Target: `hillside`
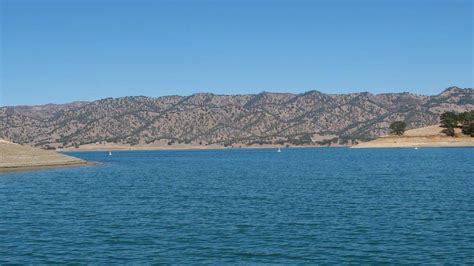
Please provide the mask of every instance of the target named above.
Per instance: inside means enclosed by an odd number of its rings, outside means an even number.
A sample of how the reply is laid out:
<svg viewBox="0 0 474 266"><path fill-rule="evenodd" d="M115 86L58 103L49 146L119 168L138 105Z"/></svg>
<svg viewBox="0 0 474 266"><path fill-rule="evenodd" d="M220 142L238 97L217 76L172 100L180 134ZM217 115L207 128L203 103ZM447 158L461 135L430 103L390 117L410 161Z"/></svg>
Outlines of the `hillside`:
<svg viewBox="0 0 474 266"><path fill-rule="evenodd" d="M417 128L438 123L439 114L448 110L465 111L474 109L474 92L472 88L463 89L452 87L436 96L426 96L407 93L388 93L375 95L367 92L346 94L327 94L315 91L298 94L265 92L254 95L219 95L200 93L189 96L168 96L155 98L142 96L105 99L91 102L77 102L69 104L56 105L0 107L0 137L14 142L43 147L73 147L87 144L146 145L170 146L187 144L194 146L219 145L232 146L281 144L286 145L350 145L354 143L373 139L386 134L390 122L397 120L404 120L409 128Z"/></svg>
<svg viewBox="0 0 474 266"><path fill-rule="evenodd" d="M443 129L438 125L435 125L426 127L409 130L405 132L403 136L387 135L372 141L361 143L352 148L379 148L412 147L474 147L474 138L462 134L460 129L456 129L455 137L450 137L443 133Z"/></svg>
<svg viewBox="0 0 474 266"><path fill-rule="evenodd" d="M87 164L86 161L73 157L58 153L54 151L47 151L17 144L6 141L0 139L0 171L7 171L38 168L49 167L77 166Z"/></svg>

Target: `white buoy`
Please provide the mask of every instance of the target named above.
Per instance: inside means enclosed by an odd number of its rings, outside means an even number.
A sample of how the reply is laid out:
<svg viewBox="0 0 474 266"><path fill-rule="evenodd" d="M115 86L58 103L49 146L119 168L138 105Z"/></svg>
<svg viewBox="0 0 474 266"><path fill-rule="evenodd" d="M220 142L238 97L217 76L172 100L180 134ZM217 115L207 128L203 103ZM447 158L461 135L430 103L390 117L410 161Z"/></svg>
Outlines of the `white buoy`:
<svg viewBox="0 0 474 266"><path fill-rule="evenodd" d="M417 147L413 148L416 150L419 148Z"/></svg>
<svg viewBox="0 0 474 266"><path fill-rule="evenodd" d="M278 148L277 152L281 152L281 150L282 149Z"/></svg>
<svg viewBox="0 0 474 266"><path fill-rule="evenodd" d="M109 150L109 156L113 155L112 154Z"/></svg>

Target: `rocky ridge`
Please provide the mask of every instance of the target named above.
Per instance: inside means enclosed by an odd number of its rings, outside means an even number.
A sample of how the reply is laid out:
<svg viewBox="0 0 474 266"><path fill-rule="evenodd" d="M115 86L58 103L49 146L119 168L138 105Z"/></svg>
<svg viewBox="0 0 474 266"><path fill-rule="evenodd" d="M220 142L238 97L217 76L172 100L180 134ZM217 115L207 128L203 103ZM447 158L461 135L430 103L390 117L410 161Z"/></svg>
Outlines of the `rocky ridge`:
<svg viewBox="0 0 474 266"><path fill-rule="evenodd" d="M289 145L350 145L354 143L373 139L388 133L388 127L391 122L397 120L404 120L409 128L416 128L437 124L440 113L448 110L465 111L474 109L474 89L451 87L437 95L431 96L418 95L410 93L396 93L372 94L367 92L346 94L327 94L317 91L311 91L299 94L264 92L252 95L218 95L207 93L199 93L188 96L172 96L156 97L134 96L118 98L110 98L89 102L76 102L68 104L52 104L37 106L8 106L0 107L0 137L18 143L48 148L68 147L94 143L112 143L136 145L158 144L167 145L177 144L238 146L274 144Z"/></svg>

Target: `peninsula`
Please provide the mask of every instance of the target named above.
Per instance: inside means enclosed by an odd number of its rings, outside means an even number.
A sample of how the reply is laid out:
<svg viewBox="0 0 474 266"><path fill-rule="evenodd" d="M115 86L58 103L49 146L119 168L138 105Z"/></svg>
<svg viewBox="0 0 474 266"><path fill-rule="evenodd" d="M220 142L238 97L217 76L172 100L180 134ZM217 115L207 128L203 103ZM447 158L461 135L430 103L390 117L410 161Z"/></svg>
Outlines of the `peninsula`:
<svg viewBox="0 0 474 266"><path fill-rule="evenodd" d="M87 165L87 161L53 151L49 151L17 144L0 139L0 172L5 171L12 171L56 167L63 167Z"/></svg>

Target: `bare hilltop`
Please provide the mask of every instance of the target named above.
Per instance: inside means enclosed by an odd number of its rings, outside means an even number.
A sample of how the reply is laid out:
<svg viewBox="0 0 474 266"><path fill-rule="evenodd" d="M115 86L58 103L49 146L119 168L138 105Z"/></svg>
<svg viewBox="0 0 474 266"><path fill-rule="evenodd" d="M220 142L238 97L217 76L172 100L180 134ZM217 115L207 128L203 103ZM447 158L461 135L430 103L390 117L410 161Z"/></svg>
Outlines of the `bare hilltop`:
<svg viewBox="0 0 474 266"><path fill-rule="evenodd" d="M440 114L446 111L455 111L462 112L474 109L474 92L472 88L450 87L438 95L428 96L409 93L395 93L373 94L367 92L346 94L327 94L317 91L311 91L300 94L262 92L258 94L246 95L218 95L206 93L199 93L188 96L166 96L157 98L141 96L110 98L89 102L76 102L68 104L52 104L37 106L8 106L0 107L0 137L13 142L45 148L118 147L247 147L275 145L306 146L350 145L371 140L387 134L390 123L397 120L405 121L408 129L423 127L438 124Z"/></svg>

